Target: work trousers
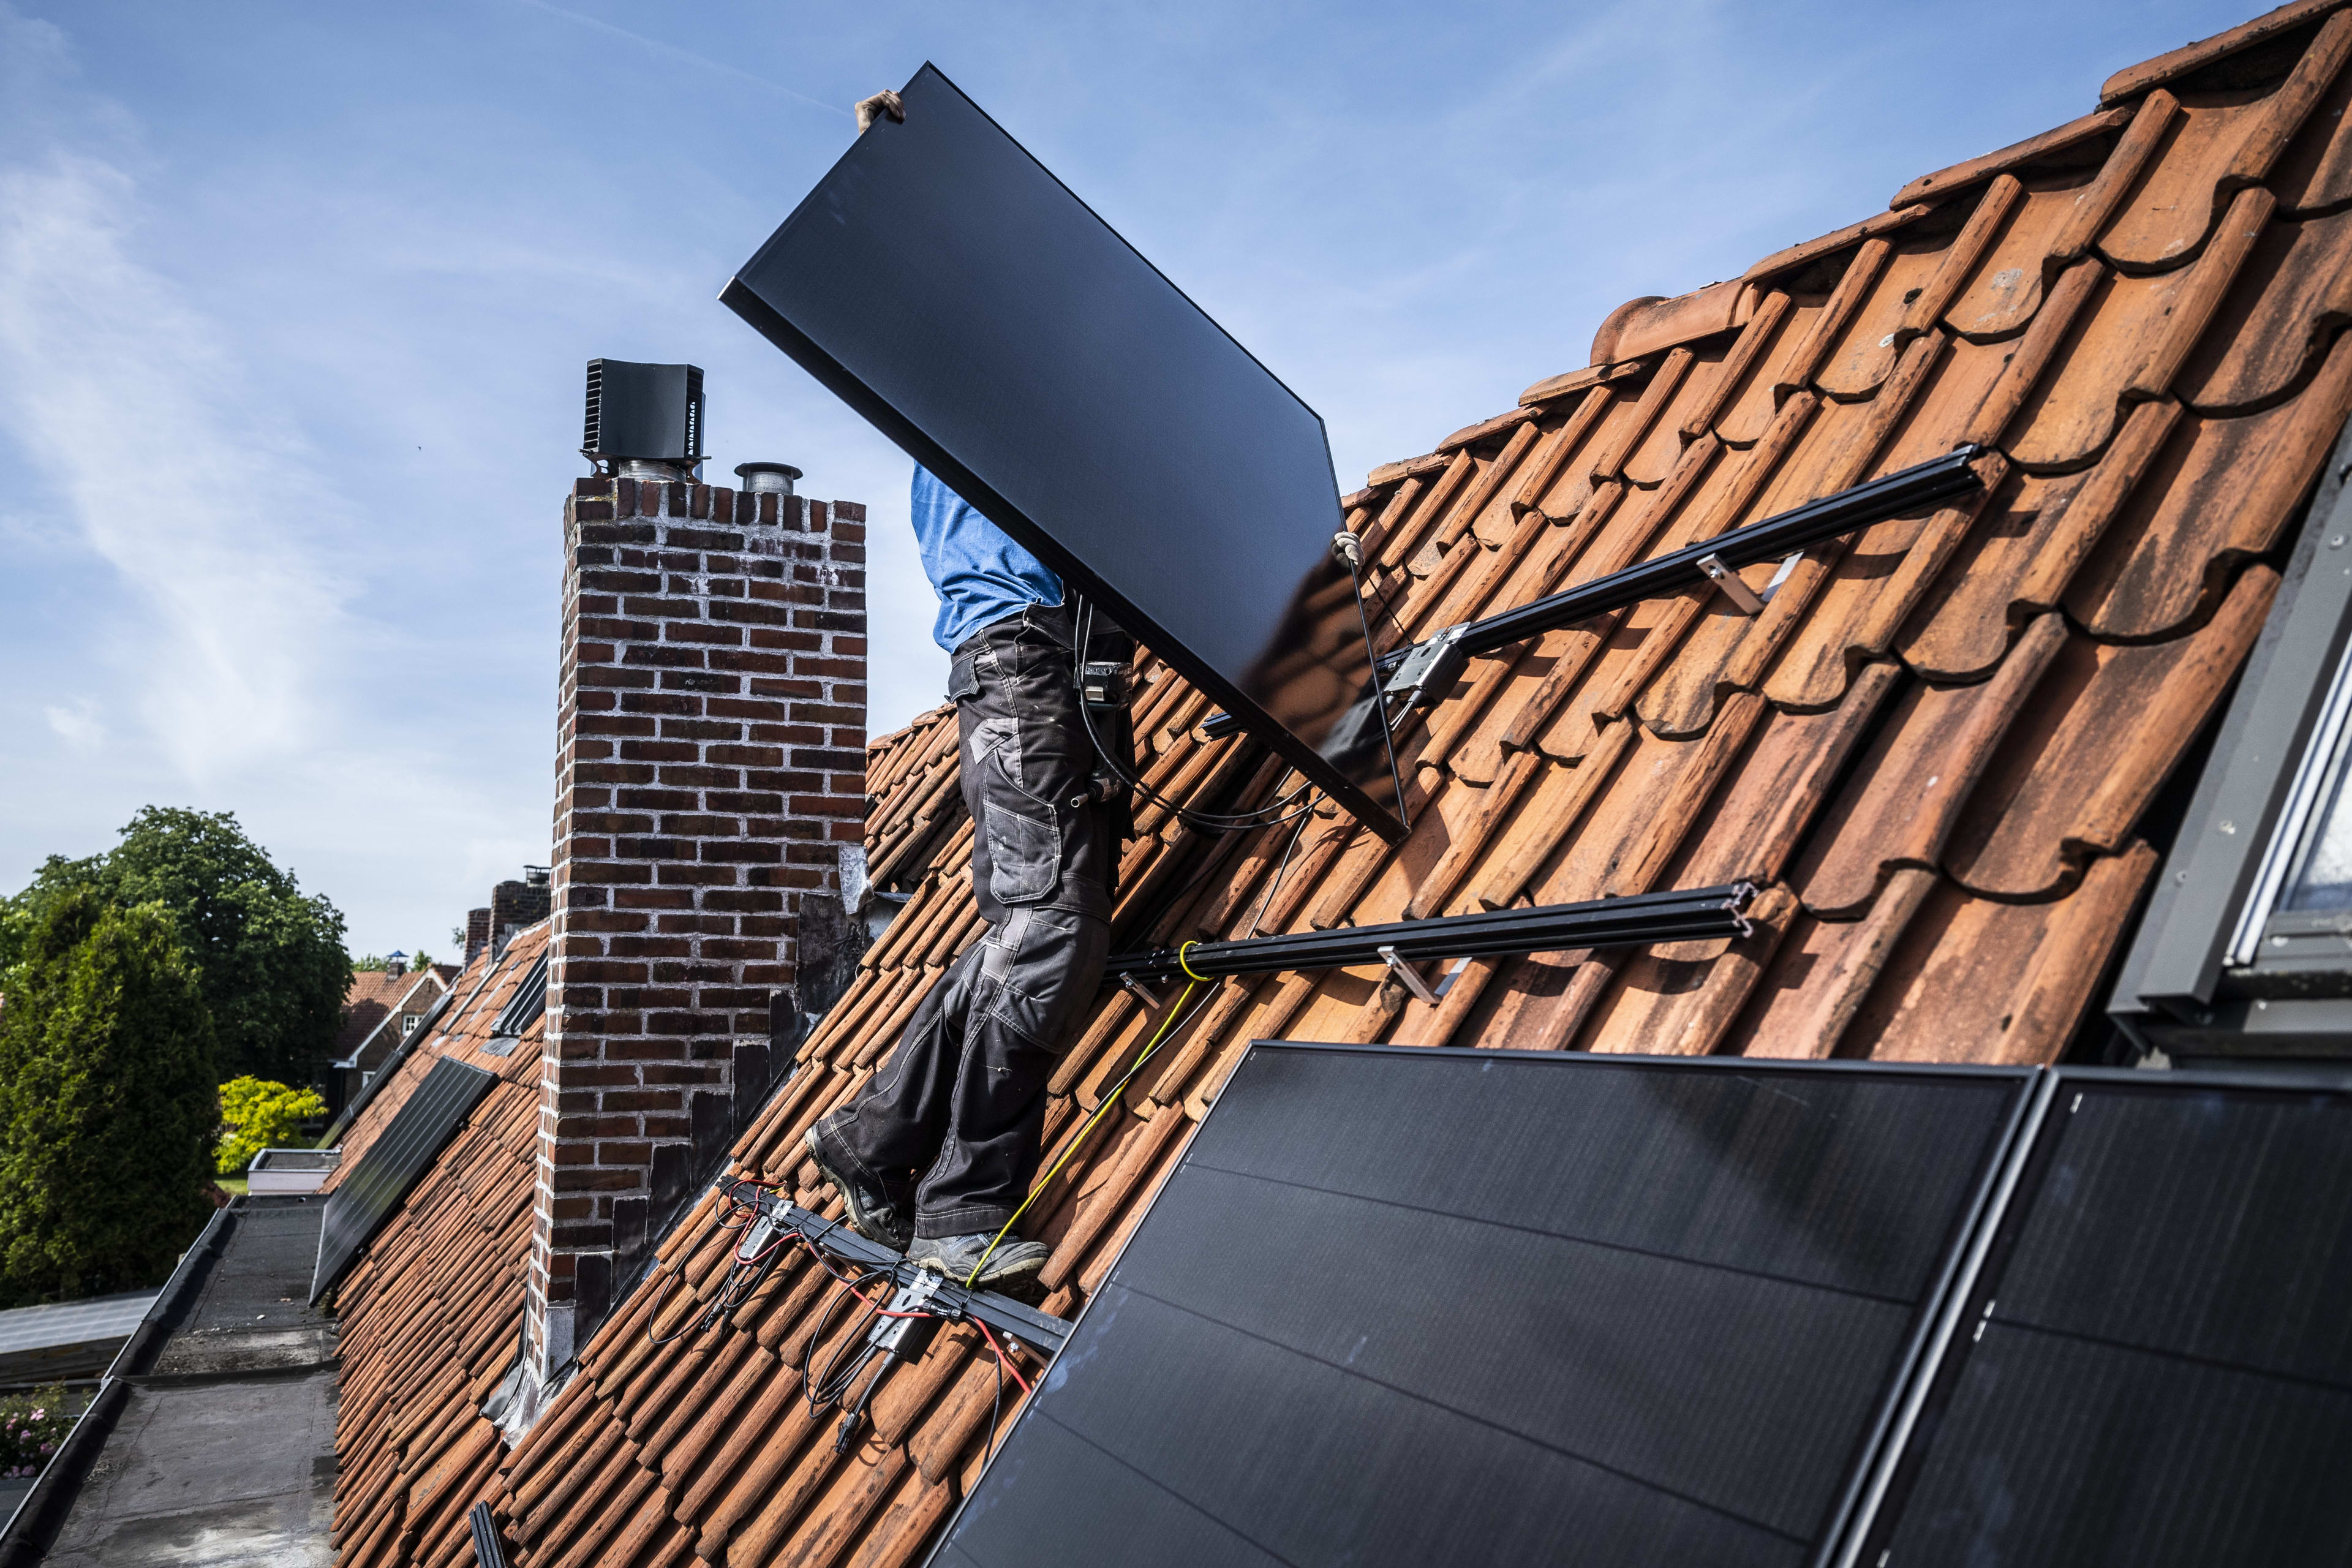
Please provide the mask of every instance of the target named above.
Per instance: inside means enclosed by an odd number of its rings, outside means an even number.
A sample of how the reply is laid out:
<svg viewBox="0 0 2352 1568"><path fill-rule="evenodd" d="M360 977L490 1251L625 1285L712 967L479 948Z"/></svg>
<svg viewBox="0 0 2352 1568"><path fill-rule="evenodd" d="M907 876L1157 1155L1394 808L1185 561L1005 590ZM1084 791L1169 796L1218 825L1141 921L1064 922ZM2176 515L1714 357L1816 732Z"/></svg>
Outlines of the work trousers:
<svg viewBox="0 0 2352 1568"><path fill-rule="evenodd" d="M1035 607L978 632L955 652L950 691L959 702L961 787L975 825L971 882L988 932L946 972L917 1010L892 1055L848 1108L817 1124L829 1160L882 1188L903 1211L911 1199L917 1237L937 1238L1001 1228L1018 1209L1037 1170L1048 1079L1099 985L1108 951L1113 832L1108 811L1091 796L1094 752L1081 721L1065 611Z"/></svg>

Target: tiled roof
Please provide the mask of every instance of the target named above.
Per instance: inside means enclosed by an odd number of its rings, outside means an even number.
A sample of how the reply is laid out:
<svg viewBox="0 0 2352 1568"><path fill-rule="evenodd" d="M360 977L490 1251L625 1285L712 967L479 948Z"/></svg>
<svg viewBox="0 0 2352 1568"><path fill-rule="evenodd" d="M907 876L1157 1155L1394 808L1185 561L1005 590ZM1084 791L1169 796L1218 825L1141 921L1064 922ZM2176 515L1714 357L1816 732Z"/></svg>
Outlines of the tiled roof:
<svg viewBox="0 0 2352 1568"><path fill-rule="evenodd" d="M1246 1042L1257 1037L1631 1051L2049 1061L2083 1023L2158 857L2137 830L2243 660L2278 580L2272 558L2351 405L2352 240L2352 12L2307 5L2238 40L2120 77L2098 115L1907 186L1886 211L1683 299L1634 301L1602 325L1592 366L1556 377L1349 498L1391 645L1604 573L1973 441L1988 447L1983 496L1808 552L1752 620L1715 594L1668 596L1479 661L1406 741L1415 832L1397 849L1338 816L1213 841L1147 805L1122 871L1117 944L1275 931L1753 879L1762 887L1753 937L1645 951L1473 961L1432 1007L1371 969L1224 980L1041 1200L1030 1230L1054 1244L1047 1310L1076 1311ZM808 1263L784 1264L715 1331L656 1343L719 1288L730 1243L708 1198L666 1240L660 1271L594 1336L562 1398L503 1462L467 1420L370 1406L420 1452L404 1473L440 1477L417 1551L397 1557L385 1527L346 1562L461 1561L449 1526L462 1500L488 1498L521 1564L880 1564L914 1560L976 1470L992 1392L988 1361L961 1327L886 1380L860 1440L835 1455L833 1413L806 1410L799 1373L827 1283ZM821 1204L799 1134L866 1080L928 987L981 930L963 874L971 827L945 805L922 830L917 797L953 797L944 709L876 749L877 847L920 844L916 890L736 1152L740 1165ZM1279 773L1250 742L1200 740L1208 701L1147 658L1136 722L1153 785L1178 797L1265 801ZM1109 991L1051 1082L1050 1151L1095 1108L1164 1012ZM411 1381L492 1376L502 1353L407 1363ZM511 1272L520 1232L488 1263L420 1265ZM518 1285L479 1306L509 1333Z"/></svg>
<svg viewBox="0 0 2352 1568"><path fill-rule="evenodd" d="M394 1011L412 997L411 1009L421 1013L456 980L458 971L451 965L435 964L428 970L411 969L394 976L383 971L353 971L333 1049L333 1060L350 1062Z"/></svg>
<svg viewBox="0 0 2352 1568"><path fill-rule="evenodd" d="M336 1180L351 1170L440 1057L452 1057L500 1077L352 1268L336 1293L342 1371L337 1420L336 1544L341 1563L457 1561L442 1549L465 1539L464 1510L493 1481L503 1449L479 1407L515 1358L535 1173L541 1022L488 1051L491 1024L547 945L549 927L543 922L518 935L500 960L483 953L457 981L457 1000L441 1025L410 1054L347 1132Z"/></svg>
<svg viewBox="0 0 2352 1568"><path fill-rule="evenodd" d="M953 703L945 703L923 713L907 727L870 741L866 748L867 806L865 843L868 876L876 887L887 891L905 891L922 879L945 838L968 816L958 784L958 731Z"/></svg>

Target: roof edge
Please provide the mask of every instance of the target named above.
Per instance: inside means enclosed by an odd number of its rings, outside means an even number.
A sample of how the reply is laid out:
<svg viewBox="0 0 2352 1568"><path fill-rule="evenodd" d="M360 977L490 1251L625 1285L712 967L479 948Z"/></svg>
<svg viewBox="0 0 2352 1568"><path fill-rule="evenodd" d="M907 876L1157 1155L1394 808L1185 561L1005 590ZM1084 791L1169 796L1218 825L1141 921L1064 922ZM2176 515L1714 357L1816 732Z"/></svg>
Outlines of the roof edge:
<svg viewBox="0 0 2352 1568"><path fill-rule="evenodd" d="M1997 151L1958 163L1918 178L1903 187L1889 202L1889 208L1898 208L1933 197L1940 198L2128 123L2137 110L2133 107L2101 109L2067 124L2021 141Z"/></svg>
<svg viewBox="0 0 2352 1568"><path fill-rule="evenodd" d="M2137 96L2220 58L2270 39L2279 34L2341 7L2348 0L2295 0L2237 26L2115 73L2102 87L2099 100L2102 109Z"/></svg>
<svg viewBox="0 0 2352 1568"><path fill-rule="evenodd" d="M1828 254L1898 228L1934 211L1935 204L1917 204L1876 215L1836 231L1769 255L1749 268L1742 276L1741 282L1756 282L1775 274L1790 270Z"/></svg>

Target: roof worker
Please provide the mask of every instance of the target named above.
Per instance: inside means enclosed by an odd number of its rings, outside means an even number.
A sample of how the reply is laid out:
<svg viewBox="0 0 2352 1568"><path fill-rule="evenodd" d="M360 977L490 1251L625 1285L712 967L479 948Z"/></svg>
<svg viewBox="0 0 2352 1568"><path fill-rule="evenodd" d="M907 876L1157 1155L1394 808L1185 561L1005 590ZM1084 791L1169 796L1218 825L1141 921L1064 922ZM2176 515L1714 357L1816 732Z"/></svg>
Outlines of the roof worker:
<svg viewBox="0 0 2352 1568"><path fill-rule="evenodd" d="M1079 707L1070 614L1058 576L919 465L912 479L912 521L926 573L940 602L932 636L951 656L949 694L958 704L961 793L975 824L971 884L988 931L943 975L913 1015L895 1049L850 1105L818 1121L805 1136L805 1149L843 1197L851 1226L929 1268L982 1289L1031 1289L1049 1249L1008 1230L1039 1167L1048 1079L1098 987L1105 965L1119 824L1097 784L1097 757ZM856 105L860 135L883 115L903 121L898 94L885 91Z"/></svg>

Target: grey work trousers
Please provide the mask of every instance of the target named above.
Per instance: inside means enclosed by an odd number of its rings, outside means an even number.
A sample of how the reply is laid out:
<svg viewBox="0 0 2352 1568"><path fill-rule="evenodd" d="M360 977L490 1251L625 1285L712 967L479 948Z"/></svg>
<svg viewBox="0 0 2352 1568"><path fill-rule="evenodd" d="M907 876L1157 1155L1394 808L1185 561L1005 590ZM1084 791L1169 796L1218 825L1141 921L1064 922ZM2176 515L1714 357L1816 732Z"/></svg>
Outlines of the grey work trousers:
<svg viewBox="0 0 2352 1568"><path fill-rule="evenodd" d="M911 1198L916 1236L930 1239L998 1229L1018 1210L1038 1167L1048 1079L1099 985L1108 952L1113 831L1108 811L1089 795L1094 753L1080 718L1065 612L1035 607L982 629L957 650L950 688L959 703L961 786L975 824L971 880L988 932L953 963L918 1008L891 1056L848 1108L819 1122L817 1132L829 1158L880 1187L903 1212Z"/></svg>

